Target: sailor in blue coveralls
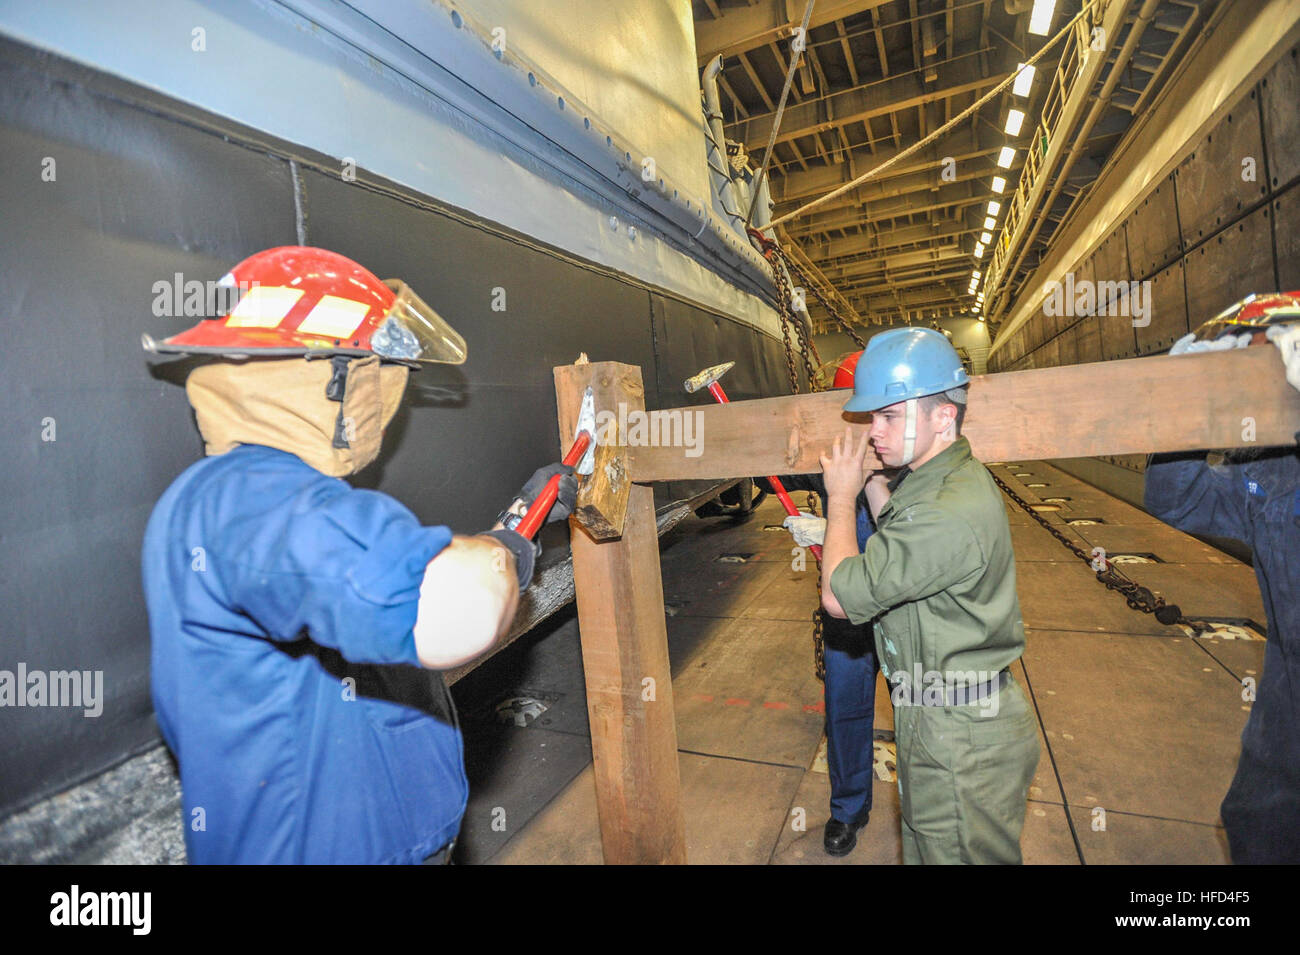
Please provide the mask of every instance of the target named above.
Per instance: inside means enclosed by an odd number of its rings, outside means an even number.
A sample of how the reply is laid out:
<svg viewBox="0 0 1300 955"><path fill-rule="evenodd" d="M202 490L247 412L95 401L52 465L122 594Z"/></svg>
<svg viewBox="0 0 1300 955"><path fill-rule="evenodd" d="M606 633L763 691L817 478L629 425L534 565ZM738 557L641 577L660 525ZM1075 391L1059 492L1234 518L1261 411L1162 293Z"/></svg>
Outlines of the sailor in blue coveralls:
<svg viewBox="0 0 1300 955"><path fill-rule="evenodd" d="M461 739L450 695L439 671L486 652L508 627L536 556L535 546L510 529L460 537L444 526L422 526L409 509L384 493L353 488L341 479L373 462L415 361L463 362L465 342L405 285L381 282L357 263L324 250L287 246L260 253L236 266L226 280L251 288L232 311L160 343L145 339L149 351L214 355L191 372L185 386L209 455L183 472L157 503L147 527L143 550L144 586L151 624L153 699L161 731L180 764L186 848L193 863L416 863L448 860L468 798ZM552 520L567 516L577 489L571 470L558 465L537 472L509 510L519 514L554 472L565 474Z"/></svg>
<svg viewBox="0 0 1300 955"><path fill-rule="evenodd" d="M1152 455L1146 470L1145 508L1155 516L1188 533L1236 538L1249 546L1269 625L1262 672L1242 737L1240 760L1220 811L1234 864L1300 864L1300 448L1294 446L1230 451L1211 462L1204 451ZM1285 302L1268 309L1250 309L1250 302L1215 338L1195 332L1176 343L1170 354L1259 343L1261 327L1281 350L1289 382L1300 390L1300 298L1293 292L1289 316L1279 311ZM1254 311L1266 311L1273 324L1261 320Z"/></svg>
<svg viewBox="0 0 1300 955"><path fill-rule="evenodd" d="M846 856L856 845L857 833L868 824L872 804L874 769L874 717L877 663L872 625L858 625L819 611L822 620L827 758L831 789L830 818L824 832L824 850L832 856ZM787 517L785 524L801 547L821 543L825 533L825 519L800 512L800 517ZM812 491L821 497L821 513L826 514L826 496L821 474L793 475L781 479L788 490ZM857 538L860 551L875 529L865 490L857 500ZM837 368L833 388L852 388L854 373L861 351L847 356ZM887 495L880 480L872 485L873 493L879 493L878 508Z"/></svg>
<svg viewBox="0 0 1300 955"><path fill-rule="evenodd" d="M825 717L831 817L824 832L824 851L833 856L845 856L856 846L857 833L868 824L872 803L874 768L874 715L877 665L871 624L859 625L822 613ZM801 513L800 517L787 517L785 524L801 547L821 542L825 531L825 519ZM826 497L820 474L792 475L781 479L788 490L807 490L821 495L823 515L826 511ZM857 537L860 551L874 530L864 493L857 500Z"/></svg>

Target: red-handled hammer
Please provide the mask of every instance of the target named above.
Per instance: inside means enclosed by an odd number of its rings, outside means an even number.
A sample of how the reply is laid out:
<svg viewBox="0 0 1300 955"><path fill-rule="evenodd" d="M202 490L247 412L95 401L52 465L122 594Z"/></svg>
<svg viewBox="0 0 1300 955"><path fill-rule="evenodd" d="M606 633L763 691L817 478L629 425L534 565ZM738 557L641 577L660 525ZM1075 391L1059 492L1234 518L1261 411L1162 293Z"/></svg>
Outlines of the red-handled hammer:
<svg viewBox="0 0 1300 955"><path fill-rule="evenodd" d="M575 467L577 473L582 475L591 474L594 466L595 434L596 429L593 392L589 387L584 394L575 431L575 441L562 460L563 465ZM558 497L561 476L557 474L550 478L543 490L530 506L521 521L515 528L516 532L531 540L544 521Z"/></svg>
<svg viewBox="0 0 1300 955"><path fill-rule="evenodd" d="M684 386L688 394L706 388L719 403L726 404L730 402L718 380L736 364L733 360L704 369L684 382ZM799 516L800 512L777 477L770 476L766 478L773 488L786 513L790 516ZM820 560L822 556L822 546L813 544L809 547L816 559Z"/></svg>

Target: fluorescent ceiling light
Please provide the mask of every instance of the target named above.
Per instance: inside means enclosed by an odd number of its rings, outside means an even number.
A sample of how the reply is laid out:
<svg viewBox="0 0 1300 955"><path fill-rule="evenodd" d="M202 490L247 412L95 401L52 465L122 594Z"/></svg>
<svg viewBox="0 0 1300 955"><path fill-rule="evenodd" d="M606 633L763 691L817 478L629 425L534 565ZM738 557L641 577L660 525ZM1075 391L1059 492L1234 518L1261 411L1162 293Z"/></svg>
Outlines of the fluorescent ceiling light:
<svg viewBox="0 0 1300 955"><path fill-rule="evenodd" d="M972 275L972 279L977 279L981 276L981 272L978 270L973 270Z"/></svg>
<svg viewBox="0 0 1300 955"><path fill-rule="evenodd" d="M1012 136L1019 136L1025 116L1024 112L1016 109L1011 109L1008 114L1005 126L1005 132Z"/></svg>
<svg viewBox="0 0 1300 955"><path fill-rule="evenodd" d="M998 176L994 176L992 182L992 190L996 193L1000 194L1004 192L1006 185L1006 181L1004 177Z"/></svg>
<svg viewBox="0 0 1300 955"><path fill-rule="evenodd" d="M1035 0L1030 17L1028 28L1029 34L1044 36L1049 33L1055 5L1055 0Z"/></svg>
<svg viewBox="0 0 1300 955"><path fill-rule="evenodd" d="M983 229L990 230L995 227L995 219L991 216L985 218L983 225Z"/></svg>
<svg viewBox="0 0 1300 955"><path fill-rule="evenodd" d="M985 321L985 317L981 314L978 314L975 316L978 321L983 322Z"/></svg>
<svg viewBox="0 0 1300 955"><path fill-rule="evenodd" d="M1000 202L993 200L989 202L987 209L987 214L991 216L996 216L1000 211Z"/></svg>
<svg viewBox="0 0 1300 955"><path fill-rule="evenodd" d="M1023 64L1018 64L1019 73L1017 74L1012 86L1012 90L1013 94L1023 97L1027 97L1031 89L1035 72L1035 67Z"/></svg>
<svg viewBox="0 0 1300 955"><path fill-rule="evenodd" d="M1012 147L1004 146L1000 152L997 161L997 165L1002 168L1010 168L1015 156L1015 151Z"/></svg>
<svg viewBox="0 0 1300 955"><path fill-rule="evenodd" d="M992 238L991 233L987 232L981 232L980 239L980 243L986 245L990 244Z"/></svg>
<svg viewBox="0 0 1300 955"><path fill-rule="evenodd" d="M981 243L977 243L974 249L974 256L977 258L982 258L985 250L985 246Z"/></svg>

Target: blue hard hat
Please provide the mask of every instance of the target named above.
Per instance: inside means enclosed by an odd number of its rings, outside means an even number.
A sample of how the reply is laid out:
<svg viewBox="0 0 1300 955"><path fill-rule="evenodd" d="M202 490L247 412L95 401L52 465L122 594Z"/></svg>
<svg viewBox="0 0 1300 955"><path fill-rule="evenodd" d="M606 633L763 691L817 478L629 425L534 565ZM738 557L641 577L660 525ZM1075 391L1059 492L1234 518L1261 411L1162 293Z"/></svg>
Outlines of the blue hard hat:
<svg viewBox="0 0 1300 955"><path fill-rule="evenodd" d="M927 328L897 328L880 333L870 338L855 371L853 395L844 406L844 410L854 412L871 412L910 399L939 393L968 384L969 378L955 349L941 332Z"/></svg>

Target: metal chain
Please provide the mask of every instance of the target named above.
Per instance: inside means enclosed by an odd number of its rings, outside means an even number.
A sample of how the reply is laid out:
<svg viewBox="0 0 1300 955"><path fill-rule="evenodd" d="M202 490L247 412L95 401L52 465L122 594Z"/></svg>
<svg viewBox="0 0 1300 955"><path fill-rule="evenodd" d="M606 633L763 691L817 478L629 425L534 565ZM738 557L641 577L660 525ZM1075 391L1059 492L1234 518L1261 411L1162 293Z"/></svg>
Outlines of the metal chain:
<svg viewBox="0 0 1300 955"><path fill-rule="evenodd" d="M806 325L794 312L792 304L792 293L786 269L780 266L787 261L783 252L777 244L755 228L748 228L747 232L752 242L772 268L790 386L793 394L801 392L795 367L789 328L793 325L799 345L802 362L811 389L815 376L815 367L820 364L820 358L812 342Z"/></svg>
<svg viewBox="0 0 1300 955"><path fill-rule="evenodd" d="M806 289L811 287L802 272L798 271L779 245L756 229L750 228L747 233L772 269L782 333L785 357L791 392L796 395L801 391L794 359L794 351L789 328L794 327L803 366L811 390L821 359L811 339L809 326L793 312L792 293L788 276L796 273ZM817 573L818 598L817 607L812 614L815 676L825 682L824 620L821 610L821 574ZM852 331L819 291L813 288L814 294L861 348L865 346L860 337ZM814 515L819 513L815 495L810 492L807 496L808 511Z"/></svg>
<svg viewBox="0 0 1300 955"><path fill-rule="evenodd" d="M821 574L818 572L817 579L818 598L817 605L812 614L815 674L818 679L825 682L825 675L824 637L823 630L824 617L821 608ZM808 492L806 501L808 512L814 515L818 515L819 503L817 496L812 492Z"/></svg>
<svg viewBox="0 0 1300 955"><path fill-rule="evenodd" d="M1094 571L1098 580L1111 590L1115 590L1124 596L1129 608L1153 615L1164 625L1182 625L1191 628L1196 636L1213 629L1202 621L1194 621L1183 615L1178 605L1167 604L1165 600L1139 584L1120 571L1112 561L1101 555L1094 557L1065 536L1058 528L1048 521L995 474L991 469L986 469L1003 492L1077 557L1089 565ZM1099 559L1104 565L1103 570L1097 570L1095 563Z"/></svg>
<svg viewBox="0 0 1300 955"><path fill-rule="evenodd" d="M833 305L822 293L815 284L809 281L806 274L778 245L778 252L790 270L802 284L804 288L808 289L840 327L856 344L860 348L865 348L865 341L854 330L850 322L845 319L837 306Z"/></svg>

